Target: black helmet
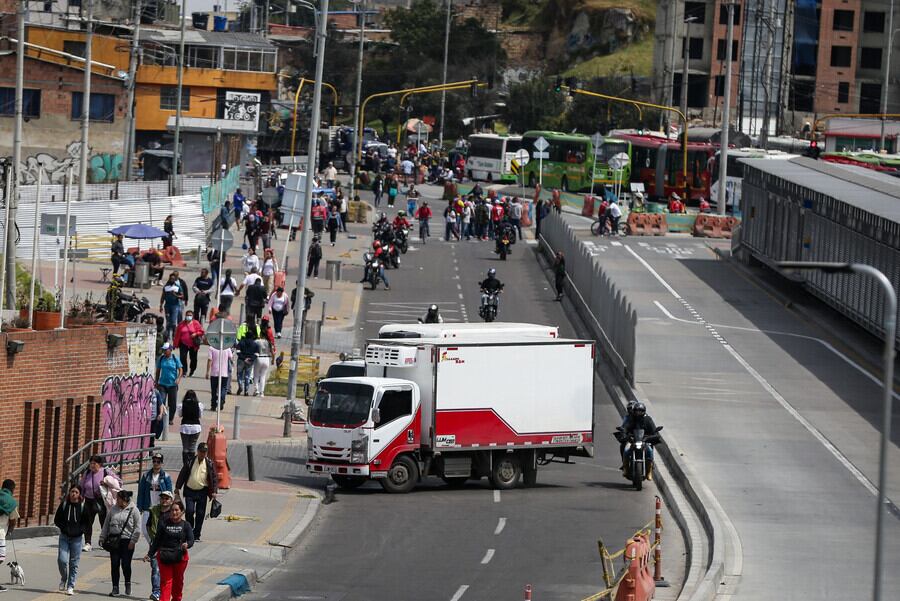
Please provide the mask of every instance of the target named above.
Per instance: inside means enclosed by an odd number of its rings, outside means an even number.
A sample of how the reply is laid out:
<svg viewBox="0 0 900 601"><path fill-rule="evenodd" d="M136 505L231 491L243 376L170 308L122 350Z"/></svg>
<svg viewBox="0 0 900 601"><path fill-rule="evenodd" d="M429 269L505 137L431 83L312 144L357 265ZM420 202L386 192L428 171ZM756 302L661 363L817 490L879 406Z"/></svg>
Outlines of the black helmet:
<svg viewBox="0 0 900 601"><path fill-rule="evenodd" d="M428 309L428 314L429 316L433 316L437 315L439 310L437 305L436 304L432 304Z"/></svg>
<svg viewBox="0 0 900 601"><path fill-rule="evenodd" d="M496 277L496 269L492 268L490 268L487 273L487 278L492 279Z"/></svg>
<svg viewBox="0 0 900 601"><path fill-rule="evenodd" d="M642 417L646 415L646 407L644 403L640 402L636 402L633 407L633 415L636 417Z"/></svg>

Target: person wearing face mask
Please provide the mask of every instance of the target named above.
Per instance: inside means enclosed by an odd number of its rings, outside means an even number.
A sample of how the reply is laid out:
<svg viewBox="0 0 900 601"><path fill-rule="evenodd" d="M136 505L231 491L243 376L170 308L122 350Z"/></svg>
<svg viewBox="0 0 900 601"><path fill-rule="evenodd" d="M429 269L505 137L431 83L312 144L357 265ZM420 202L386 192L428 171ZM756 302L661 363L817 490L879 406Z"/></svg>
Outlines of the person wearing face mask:
<svg viewBox="0 0 900 601"><path fill-rule="evenodd" d="M189 310L185 313L185 317L178 325L175 331L174 342L179 350L181 363L190 376L192 377L197 367L197 353L204 337L204 331L199 321L195 320L193 312Z"/></svg>

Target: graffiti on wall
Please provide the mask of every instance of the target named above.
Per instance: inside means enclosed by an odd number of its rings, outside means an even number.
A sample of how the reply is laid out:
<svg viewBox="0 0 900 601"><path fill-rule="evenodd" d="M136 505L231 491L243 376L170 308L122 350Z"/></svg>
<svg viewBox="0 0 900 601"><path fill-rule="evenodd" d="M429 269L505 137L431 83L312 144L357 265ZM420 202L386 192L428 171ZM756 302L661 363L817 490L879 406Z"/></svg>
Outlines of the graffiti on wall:
<svg viewBox="0 0 900 601"><path fill-rule="evenodd" d="M154 407L153 398L155 386L153 378L149 373L120 376L112 376L106 379L102 387L101 426L100 438L111 438L150 433ZM148 438L136 438L125 441L112 441L104 444L103 453L108 455L116 451L137 450L150 443ZM121 459L131 459L133 456L117 454L109 457L108 461L115 462Z"/></svg>
<svg viewBox="0 0 900 601"><path fill-rule="evenodd" d="M67 145L63 156L59 157L43 152L26 157L21 165L23 184L30 185L37 183L38 173L42 171L44 175L43 183L58 184L64 184L67 171L71 167L76 178L78 174L78 168L80 159L81 141L73 141ZM106 183L118 181L122 173L123 159L122 155L113 153L98 153L89 158L87 180L92 183Z"/></svg>
<svg viewBox="0 0 900 601"><path fill-rule="evenodd" d="M153 373L155 366L155 348L156 340L155 333L152 329L142 325L135 325L127 327L126 336L128 351L128 369L131 374L148 374Z"/></svg>

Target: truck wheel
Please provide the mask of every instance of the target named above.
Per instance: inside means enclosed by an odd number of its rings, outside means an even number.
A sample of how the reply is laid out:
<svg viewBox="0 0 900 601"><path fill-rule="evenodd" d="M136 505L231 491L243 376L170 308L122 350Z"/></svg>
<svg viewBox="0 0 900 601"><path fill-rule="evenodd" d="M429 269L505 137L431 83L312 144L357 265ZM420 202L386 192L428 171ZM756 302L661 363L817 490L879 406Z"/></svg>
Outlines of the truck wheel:
<svg viewBox="0 0 900 601"><path fill-rule="evenodd" d="M496 458L494 462L490 477L491 483L495 489L504 490L512 489L517 485L521 472L521 464L518 458L512 454L504 454Z"/></svg>
<svg viewBox="0 0 900 601"><path fill-rule="evenodd" d="M337 485L342 489L347 490L355 489L362 485L367 481L367 477L360 476L332 475L332 478Z"/></svg>
<svg viewBox="0 0 900 601"><path fill-rule="evenodd" d="M458 476L456 477L447 477L445 476L441 479L451 488L462 488L466 483L470 479L467 477Z"/></svg>
<svg viewBox="0 0 900 601"><path fill-rule="evenodd" d="M386 478L379 480L385 491L392 493L407 493L411 491L416 484L419 478L419 470L417 465L413 459L405 455L397 458L389 470Z"/></svg>

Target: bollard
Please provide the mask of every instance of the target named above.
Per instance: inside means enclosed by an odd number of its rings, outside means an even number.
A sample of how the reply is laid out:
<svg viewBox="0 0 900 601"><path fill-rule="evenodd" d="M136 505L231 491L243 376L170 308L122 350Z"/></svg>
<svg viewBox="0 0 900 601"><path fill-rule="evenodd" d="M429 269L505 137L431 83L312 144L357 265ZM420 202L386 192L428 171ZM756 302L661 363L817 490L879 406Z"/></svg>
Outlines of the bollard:
<svg viewBox="0 0 900 601"><path fill-rule="evenodd" d="M283 438L291 438L292 418L292 408L289 402L284 405L283 415L282 416L284 421L283 430Z"/></svg>
<svg viewBox="0 0 900 601"><path fill-rule="evenodd" d="M654 556L654 579L657 587L669 587L670 585L664 578L662 574L661 561L661 532L662 528L661 507L661 498L656 495L655 524L655 534L654 543L655 547Z"/></svg>
<svg viewBox="0 0 900 601"><path fill-rule="evenodd" d="M335 483L329 482L326 486L324 499L323 499L322 503L327 505L335 501L335 495L337 487Z"/></svg>
<svg viewBox="0 0 900 601"><path fill-rule="evenodd" d="M197 250L197 265L200 265L201 263L201 246L198 245Z"/></svg>
<svg viewBox="0 0 900 601"><path fill-rule="evenodd" d="M232 440L238 440L240 437L240 425L239 421L240 411L240 407L236 404L234 408L233 429Z"/></svg>
<svg viewBox="0 0 900 601"><path fill-rule="evenodd" d="M531 601L532 599L532 585L528 584L525 585L524 594L524 601Z"/></svg>
<svg viewBox="0 0 900 601"><path fill-rule="evenodd" d="M250 481L255 481L255 471L253 451L253 446L249 444L246 447L248 466L248 477Z"/></svg>

